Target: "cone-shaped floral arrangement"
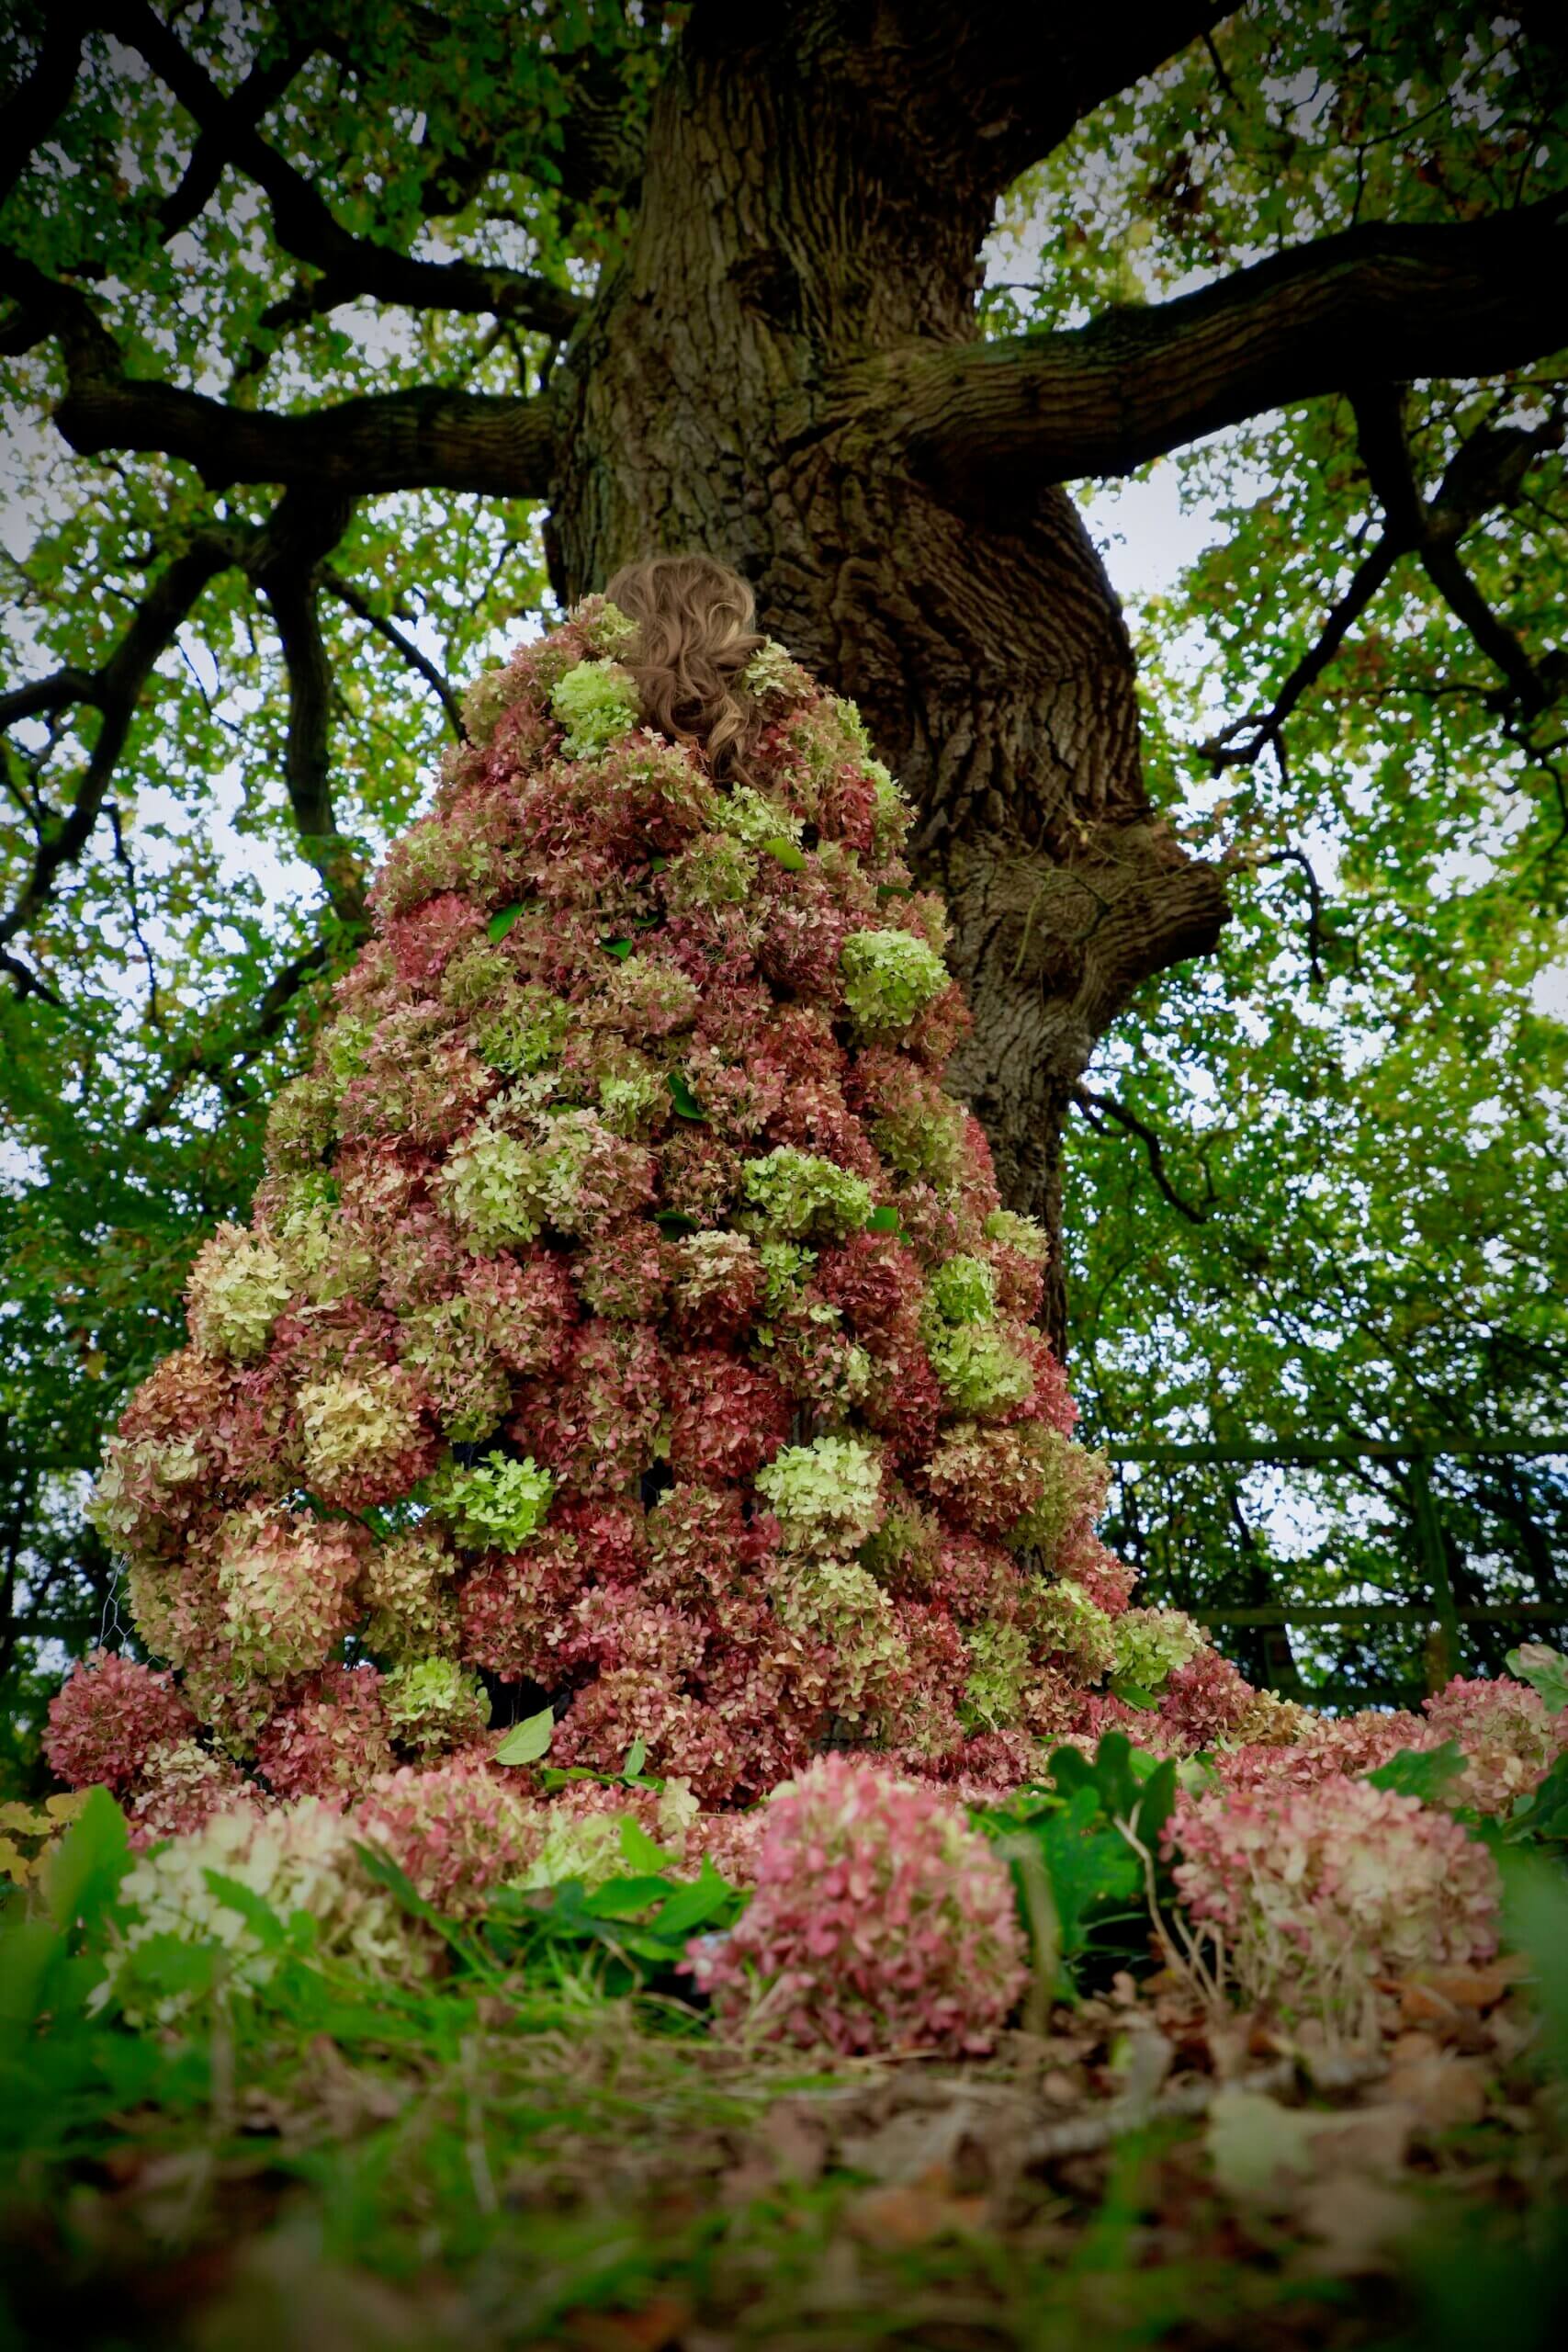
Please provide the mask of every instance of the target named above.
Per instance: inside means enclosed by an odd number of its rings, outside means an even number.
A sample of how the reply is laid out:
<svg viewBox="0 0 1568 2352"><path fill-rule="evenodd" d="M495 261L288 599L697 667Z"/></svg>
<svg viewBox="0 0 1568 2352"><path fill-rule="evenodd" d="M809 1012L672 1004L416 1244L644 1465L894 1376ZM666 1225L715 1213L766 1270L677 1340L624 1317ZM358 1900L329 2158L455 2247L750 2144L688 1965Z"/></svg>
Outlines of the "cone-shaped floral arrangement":
<svg viewBox="0 0 1568 2352"><path fill-rule="evenodd" d="M142 1384L112 1442L96 1498L99 1524L124 1559L139 1636L178 1685L101 1670L74 1679L72 1777L168 1786L152 1816L172 1827L203 1816L251 1773L277 1796L353 1794L392 1769L484 1755L507 1720L554 1704L553 1761L618 1772L631 1748L708 1807L749 1804L831 1743L873 1743L910 1770L949 1780L1017 1781L1052 1741L1124 1720L1143 1736L1194 1744L1266 1707L1180 1617L1128 1608L1130 1577L1093 1534L1105 1468L1077 1444L1064 1375L1037 1328L1044 1238L999 1204L984 1135L941 1083L966 1012L943 962L944 914L900 857L909 812L853 711L769 643L744 678L758 716L740 781L716 780L700 750L641 725L626 616L599 598L477 685L434 807L393 849L375 886L378 934L340 985L310 1071L276 1098L251 1227L223 1226L199 1251L188 1289L189 1343Z"/></svg>

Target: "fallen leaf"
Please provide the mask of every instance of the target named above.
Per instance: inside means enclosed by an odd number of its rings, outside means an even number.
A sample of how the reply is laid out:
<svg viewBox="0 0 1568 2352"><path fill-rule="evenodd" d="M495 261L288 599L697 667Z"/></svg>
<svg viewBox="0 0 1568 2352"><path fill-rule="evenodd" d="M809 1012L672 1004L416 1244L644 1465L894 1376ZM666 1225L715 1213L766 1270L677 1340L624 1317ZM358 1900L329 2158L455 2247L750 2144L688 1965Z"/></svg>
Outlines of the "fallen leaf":
<svg viewBox="0 0 1568 2352"><path fill-rule="evenodd" d="M1399 1981L1402 2016L1407 2024L1440 2020L1455 2010L1485 2011L1497 2004L1526 1971L1526 1964L1518 1956L1510 1955L1481 1967L1433 1968Z"/></svg>
<svg viewBox="0 0 1568 2352"><path fill-rule="evenodd" d="M1211 2104L1206 2143L1216 2182L1235 2195L1265 2199L1292 2194L1297 2185L1321 2172L1392 2173L1402 2165L1415 2117L1411 2107L1400 2104L1332 2111L1285 2109L1266 2094L1231 2084L1219 2089Z"/></svg>
<svg viewBox="0 0 1568 2352"><path fill-rule="evenodd" d="M773 2165L775 2175L803 2185L812 2185L822 2173L828 2148L828 2131L822 2120L785 2101L775 2104L761 2120L755 2132Z"/></svg>
<svg viewBox="0 0 1568 2352"><path fill-rule="evenodd" d="M1215 2181L1223 2189L1238 2196L1268 2196L1311 2174L1313 2127L1315 2118L1284 2108L1266 2095L1231 2084L1217 2091L1210 2106L1206 2143Z"/></svg>
<svg viewBox="0 0 1568 2352"><path fill-rule="evenodd" d="M1425 2050L1406 2052L1391 2069L1385 2086L1391 2098L1411 2105L1423 2124L1436 2131L1479 2123L1487 2109L1487 2073L1477 2059L1456 2055L1422 2037L1404 2036L1403 2041L1427 2041Z"/></svg>
<svg viewBox="0 0 1568 2352"><path fill-rule="evenodd" d="M983 2227L987 2205L986 2198L955 2196L947 2165L932 2165L917 2182L866 2189L845 2209L844 2224L850 2234L879 2251L902 2251Z"/></svg>
<svg viewBox="0 0 1568 2352"><path fill-rule="evenodd" d="M680 2342L689 2316L688 2306L671 2297L659 2297L637 2312L585 2312L565 2316L570 2343L583 2352L664 2352Z"/></svg>
<svg viewBox="0 0 1568 2352"><path fill-rule="evenodd" d="M1303 2191L1295 2210L1304 2233L1320 2244L1306 2254L1303 2267L1311 2271L1329 2275L1358 2275L1393 2267L1388 2250L1408 2233L1412 2217L1410 2200L1404 2194L1352 2174L1313 2183Z"/></svg>

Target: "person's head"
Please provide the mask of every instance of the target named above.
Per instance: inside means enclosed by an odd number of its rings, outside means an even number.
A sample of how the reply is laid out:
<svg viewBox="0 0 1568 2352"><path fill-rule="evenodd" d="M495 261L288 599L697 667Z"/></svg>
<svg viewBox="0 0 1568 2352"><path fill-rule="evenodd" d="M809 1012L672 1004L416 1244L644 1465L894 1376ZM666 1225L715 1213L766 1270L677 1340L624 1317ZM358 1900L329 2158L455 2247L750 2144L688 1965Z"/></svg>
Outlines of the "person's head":
<svg viewBox="0 0 1568 2352"><path fill-rule="evenodd" d="M625 566L608 582L608 599L638 626L638 637L624 658L638 682L646 722L672 740L694 740L702 745L716 774L734 769L751 722L752 706L740 674L765 639L755 628L755 601L750 588L739 575L705 555L649 557Z"/></svg>

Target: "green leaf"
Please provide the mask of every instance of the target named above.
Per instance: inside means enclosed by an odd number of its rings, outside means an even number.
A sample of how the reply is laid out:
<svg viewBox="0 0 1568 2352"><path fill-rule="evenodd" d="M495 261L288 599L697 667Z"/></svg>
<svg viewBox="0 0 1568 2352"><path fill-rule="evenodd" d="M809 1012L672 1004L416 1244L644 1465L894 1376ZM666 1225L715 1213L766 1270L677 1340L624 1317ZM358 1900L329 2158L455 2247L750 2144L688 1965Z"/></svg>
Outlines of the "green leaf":
<svg viewBox="0 0 1568 2352"><path fill-rule="evenodd" d="M622 1779L634 1781L641 1773L647 1759L647 1746L645 1740L638 1736L633 1743L625 1760L622 1770Z"/></svg>
<svg viewBox="0 0 1568 2352"><path fill-rule="evenodd" d="M667 1080L676 1114L688 1121L706 1123L707 1114L692 1091L684 1074L672 1069L667 1075Z"/></svg>
<svg viewBox="0 0 1568 2352"><path fill-rule="evenodd" d="M868 1232L886 1233L897 1233L901 1230L899 1214L897 1207L890 1204L885 1204L874 1208L867 1218L863 1229Z"/></svg>
<svg viewBox="0 0 1568 2352"><path fill-rule="evenodd" d="M1568 1709L1568 1658L1545 1643L1534 1642L1519 1645L1506 1654L1506 1662L1510 1673L1534 1689L1541 1698L1549 1713L1554 1716Z"/></svg>
<svg viewBox="0 0 1568 2352"><path fill-rule="evenodd" d="M1549 1772L1530 1795L1517 1801L1502 1832L1506 1842L1512 1844L1545 1841L1568 1841L1568 1752L1558 1757Z"/></svg>
<svg viewBox="0 0 1568 2352"><path fill-rule="evenodd" d="M1143 1686L1127 1679L1117 1677L1111 1679L1110 1687L1112 1693L1124 1702L1143 1711L1158 1711L1159 1699Z"/></svg>
<svg viewBox="0 0 1568 2352"><path fill-rule="evenodd" d="M493 943L501 944L525 911L524 906L519 903L504 908L492 914L487 925L489 937Z"/></svg>
<svg viewBox="0 0 1568 2352"><path fill-rule="evenodd" d="M659 1933L672 1944L682 1947L690 1936L724 1912L742 1908L742 1898L718 1871L709 1858L704 1855L697 1881L676 1889L660 1909L658 1919Z"/></svg>
<svg viewBox="0 0 1568 2352"><path fill-rule="evenodd" d="M670 1883L660 1873L643 1873L606 1881L584 1897L583 1909L592 1918L640 1917L670 1892Z"/></svg>
<svg viewBox="0 0 1568 2352"><path fill-rule="evenodd" d="M601 940L598 944L602 951L611 956L624 961L633 954L634 943L629 938L620 937L615 939Z"/></svg>
<svg viewBox="0 0 1568 2352"><path fill-rule="evenodd" d="M681 1212L671 1210L658 1212L654 1220L667 1239L675 1240L694 1233L700 1229L697 1220Z"/></svg>
<svg viewBox="0 0 1568 2352"><path fill-rule="evenodd" d="M214 1869L205 1868L203 1875L209 1889L225 1907L236 1912L253 1930L265 1950L278 1951L287 1948L289 1940L285 1923L274 1908L251 1887Z"/></svg>
<svg viewBox="0 0 1568 2352"><path fill-rule="evenodd" d="M107 1788L94 1788L62 1839L51 1854L42 1883L48 1912L57 1928L67 1929L74 1924L96 1926L108 1907L131 1860L125 1817Z"/></svg>
<svg viewBox="0 0 1568 2352"><path fill-rule="evenodd" d="M806 871L807 865L807 857L796 844L784 835L767 837L761 844L761 849L786 870L794 872Z"/></svg>
<svg viewBox="0 0 1568 2352"><path fill-rule="evenodd" d="M537 1761L548 1752L552 1740L555 1723L554 1709L547 1707L515 1725L507 1735L495 1752L493 1761L505 1765L526 1765Z"/></svg>
<svg viewBox="0 0 1568 2352"><path fill-rule="evenodd" d="M673 1857L664 1852L631 1815L622 1816L620 1826L620 1845L623 1858L633 1871L640 1874L660 1873L666 1871Z"/></svg>
<svg viewBox="0 0 1568 2352"><path fill-rule="evenodd" d="M1417 1798L1421 1803L1437 1807L1446 1804L1449 1787L1465 1770L1465 1756L1456 1742L1450 1740L1431 1750L1401 1750L1382 1766L1365 1776L1371 1786Z"/></svg>
<svg viewBox="0 0 1568 2352"><path fill-rule="evenodd" d="M1139 1893L1143 1877L1138 1861L1123 1836L1105 1818L1096 1788L1088 1783L1075 1791L1062 1811L1042 1816L1031 1829L1039 1843L1060 1928L1062 1954L1068 1958L1084 1948L1089 1914L1111 1904L1123 1904Z"/></svg>

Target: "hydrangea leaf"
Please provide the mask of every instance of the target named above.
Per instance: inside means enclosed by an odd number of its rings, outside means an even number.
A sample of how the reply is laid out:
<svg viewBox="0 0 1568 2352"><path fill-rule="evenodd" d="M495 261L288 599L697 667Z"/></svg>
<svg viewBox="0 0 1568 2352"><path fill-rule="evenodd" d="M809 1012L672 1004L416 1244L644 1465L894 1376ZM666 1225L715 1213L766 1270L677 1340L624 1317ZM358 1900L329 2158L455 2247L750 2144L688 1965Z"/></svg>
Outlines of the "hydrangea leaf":
<svg viewBox="0 0 1568 2352"><path fill-rule="evenodd" d="M547 1707L518 1724L510 1731L496 1750L493 1760L498 1764L521 1766L537 1761L548 1752L554 1734L555 1719L553 1710Z"/></svg>
<svg viewBox="0 0 1568 2352"><path fill-rule="evenodd" d="M1465 1771L1466 1758L1459 1744L1451 1739L1430 1750L1404 1749L1366 1776L1373 1787L1416 1797L1424 1804L1440 1805L1448 1802L1449 1787Z"/></svg>
<svg viewBox="0 0 1568 2352"><path fill-rule="evenodd" d="M1506 1654L1506 1663L1510 1673L1534 1689L1541 1699L1549 1713L1555 1716L1568 1708L1568 1658L1544 1642L1532 1642L1519 1645Z"/></svg>

